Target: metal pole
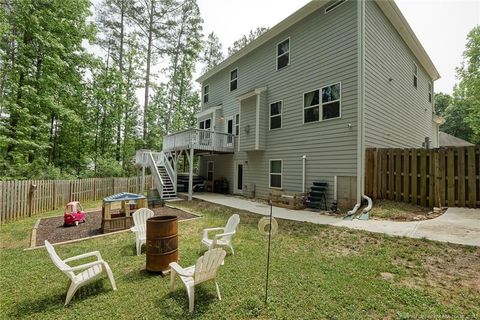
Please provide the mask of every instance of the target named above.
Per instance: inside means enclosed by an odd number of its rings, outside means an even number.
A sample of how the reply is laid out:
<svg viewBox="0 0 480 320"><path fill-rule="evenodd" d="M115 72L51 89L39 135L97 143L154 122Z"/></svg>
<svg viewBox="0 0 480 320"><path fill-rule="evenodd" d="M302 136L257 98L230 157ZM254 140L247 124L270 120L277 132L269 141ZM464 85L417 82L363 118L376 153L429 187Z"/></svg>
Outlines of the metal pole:
<svg viewBox="0 0 480 320"><path fill-rule="evenodd" d="M267 258L266 275L265 294L265 304L267 303L268 297L268 291L269 273L270 257L271 243L272 223L272 203L273 202L269 201L270 207L269 227L268 244Z"/></svg>

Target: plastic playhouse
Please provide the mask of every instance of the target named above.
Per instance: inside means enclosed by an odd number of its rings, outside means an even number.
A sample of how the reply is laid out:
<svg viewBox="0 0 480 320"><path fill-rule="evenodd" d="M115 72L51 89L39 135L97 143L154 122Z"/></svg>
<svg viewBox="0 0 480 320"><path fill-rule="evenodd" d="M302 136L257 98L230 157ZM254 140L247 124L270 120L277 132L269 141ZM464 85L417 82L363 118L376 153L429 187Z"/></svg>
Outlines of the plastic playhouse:
<svg viewBox="0 0 480 320"><path fill-rule="evenodd" d="M101 225L103 233L105 233L127 229L133 226L131 214L139 208L145 208L147 203L145 196L137 194L123 192L104 198L102 208L102 225ZM112 204L117 202L121 202L120 210L117 212L112 210Z"/></svg>
<svg viewBox="0 0 480 320"><path fill-rule="evenodd" d="M64 226L76 225L77 227L80 222L85 222L85 217L86 217L82 207L78 201L72 201L74 202L70 202L65 206L64 213Z"/></svg>

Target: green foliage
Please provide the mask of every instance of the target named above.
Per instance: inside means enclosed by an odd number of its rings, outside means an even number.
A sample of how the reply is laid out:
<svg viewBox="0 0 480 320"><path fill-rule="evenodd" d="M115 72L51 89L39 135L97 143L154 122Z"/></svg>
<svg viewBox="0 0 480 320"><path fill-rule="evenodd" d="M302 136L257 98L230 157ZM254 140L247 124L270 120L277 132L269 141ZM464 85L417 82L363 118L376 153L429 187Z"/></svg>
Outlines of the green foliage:
<svg viewBox="0 0 480 320"><path fill-rule="evenodd" d="M440 92L436 93L435 92L434 104L435 114L442 117L446 115L445 114L446 108L451 105L452 101L452 97L448 94Z"/></svg>
<svg viewBox="0 0 480 320"><path fill-rule="evenodd" d="M464 100L460 103L464 103L468 114L465 119L465 121L472 131L471 142L480 143L480 25L478 25L470 31L467 37L466 49L463 54L464 60L460 68L457 69L457 74L460 82L454 93L454 100Z"/></svg>
<svg viewBox="0 0 480 320"><path fill-rule="evenodd" d="M204 44L204 49L202 53L202 61L204 64L203 73L205 73L224 60L224 56L222 50L222 45L219 39L213 31L207 37Z"/></svg>
<svg viewBox="0 0 480 320"><path fill-rule="evenodd" d="M237 40L233 43L232 47L228 47L228 56L230 56L237 52L244 47L254 40L267 31L268 31L269 28L262 27L258 27L254 30L250 30L249 34L247 35L242 36L241 38Z"/></svg>
<svg viewBox="0 0 480 320"><path fill-rule="evenodd" d="M457 75L460 81L458 85L454 88L452 105L447 107L444 114L445 122L440 128L440 130L473 143L480 143L480 26L477 26L468 33L467 40L466 49L463 54L464 60L461 65L457 70Z"/></svg>
<svg viewBox="0 0 480 320"><path fill-rule="evenodd" d="M199 98L192 86L192 75L201 50L201 20L196 0L139 1L135 0L103 0L95 9L95 19L90 18L90 0L12 0L1 4L0 23L0 179L10 179L109 176L125 176L136 174L132 159L137 149L145 147L160 150L163 136L168 130L178 130L194 125L193 113L199 108ZM136 92L143 85L145 89L144 114L145 125L150 121L151 134L146 141L142 135L141 109ZM158 82L149 67L160 60L168 66L164 83ZM153 110L149 110L150 87L163 89L154 92ZM94 54L86 52L85 46L87 42L95 46Z"/></svg>

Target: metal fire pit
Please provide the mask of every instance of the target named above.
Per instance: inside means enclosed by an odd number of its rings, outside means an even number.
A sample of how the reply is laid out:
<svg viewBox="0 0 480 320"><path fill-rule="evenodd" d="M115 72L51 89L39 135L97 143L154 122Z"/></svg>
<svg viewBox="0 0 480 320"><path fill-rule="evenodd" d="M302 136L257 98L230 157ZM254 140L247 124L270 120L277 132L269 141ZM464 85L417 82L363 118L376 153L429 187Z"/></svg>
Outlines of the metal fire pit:
<svg viewBox="0 0 480 320"><path fill-rule="evenodd" d="M146 238L147 242L146 259L146 271L161 272L169 270L169 263L178 261L178 216L158 216L158 217L154 217L147 220Z"/></svg>

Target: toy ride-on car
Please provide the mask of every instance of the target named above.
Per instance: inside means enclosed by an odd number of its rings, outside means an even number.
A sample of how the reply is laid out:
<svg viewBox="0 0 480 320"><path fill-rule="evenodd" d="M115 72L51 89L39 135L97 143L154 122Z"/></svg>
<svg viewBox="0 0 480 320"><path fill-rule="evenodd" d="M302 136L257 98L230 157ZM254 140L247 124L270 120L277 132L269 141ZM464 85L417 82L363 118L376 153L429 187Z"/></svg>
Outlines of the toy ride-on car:
<svg viewBox="0 0 480 320"><path fill-rule="evenodd" d="M70 202L65 206L64 213L64 226L74 225L79 226L77 225L81 222L85 222L85 213L83 209L78 201L72 201L74 202Z"/></svg>

